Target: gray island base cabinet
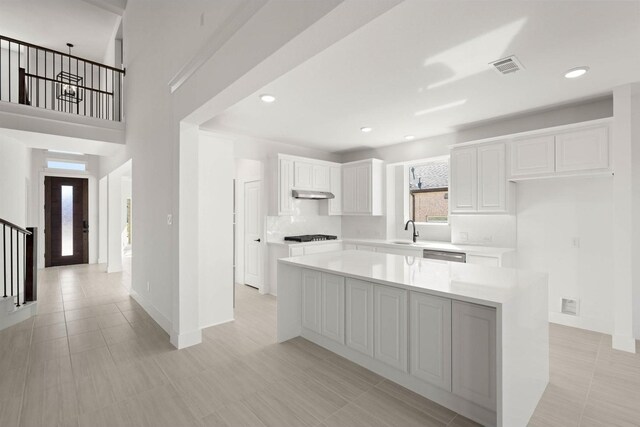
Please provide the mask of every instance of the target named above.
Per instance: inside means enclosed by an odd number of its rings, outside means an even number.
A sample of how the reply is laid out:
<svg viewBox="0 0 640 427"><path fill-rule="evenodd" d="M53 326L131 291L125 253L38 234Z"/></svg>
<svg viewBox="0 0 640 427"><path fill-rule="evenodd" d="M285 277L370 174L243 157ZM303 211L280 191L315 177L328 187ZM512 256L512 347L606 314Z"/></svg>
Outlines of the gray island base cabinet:
<svg viewBox="0 0 640 427"><path fill-rule="evenodd" d="M278 342L301 336L309 340L465 416L488 426L513 427L526 426L548 382L549 369L547 303L547 277L543 274L507 269L420 259L407 260L405 256L361 251L343 251L281 259L278 268Z"/></svg>

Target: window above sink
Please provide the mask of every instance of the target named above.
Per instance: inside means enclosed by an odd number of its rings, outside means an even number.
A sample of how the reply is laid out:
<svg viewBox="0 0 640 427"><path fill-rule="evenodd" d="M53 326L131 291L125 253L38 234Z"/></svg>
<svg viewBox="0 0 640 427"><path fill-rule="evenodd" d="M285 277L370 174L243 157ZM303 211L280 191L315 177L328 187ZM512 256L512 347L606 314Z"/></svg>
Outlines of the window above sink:
<svg viewBox="0 0 640 427"><path fill-rule="evenodd" d="M405 165L405 169L408 176L408 183L406 190L409 194L409 203L407 217L418 223L427 224L448 224L449 206L448 202L449 188L449 156L443 156Z"/></svg>

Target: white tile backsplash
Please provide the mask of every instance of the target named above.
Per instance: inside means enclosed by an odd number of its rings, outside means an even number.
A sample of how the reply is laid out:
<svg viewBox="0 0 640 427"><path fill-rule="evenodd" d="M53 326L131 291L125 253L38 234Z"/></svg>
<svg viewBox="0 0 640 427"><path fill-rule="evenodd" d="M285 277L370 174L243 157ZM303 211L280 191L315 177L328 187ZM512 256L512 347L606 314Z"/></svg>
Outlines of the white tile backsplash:
<svg viewBox="0 0 640 427"><path fill-rule="evenodd" d="M361 238L382 239L386 239L386 216L342 216L342 227L343 237L348 238Z"/></svg>
<svg viewBox="0 0 640 427"><path fill-rule="evenodd" d="M485 215L471 214L469 215L450 215L449 220L451 228L451 241L455 244L467 244L498 247L516 247L517 222L515 215Z"/></svg>
<svg viewBox="0 0 640 427"><path fill-rule="evenodd" d="M341 216L297 216L267 216L266 222L267 238L268 241L281 241L286 236L312 234L322 234L335 235L342 238L341 223Z"/></svg>

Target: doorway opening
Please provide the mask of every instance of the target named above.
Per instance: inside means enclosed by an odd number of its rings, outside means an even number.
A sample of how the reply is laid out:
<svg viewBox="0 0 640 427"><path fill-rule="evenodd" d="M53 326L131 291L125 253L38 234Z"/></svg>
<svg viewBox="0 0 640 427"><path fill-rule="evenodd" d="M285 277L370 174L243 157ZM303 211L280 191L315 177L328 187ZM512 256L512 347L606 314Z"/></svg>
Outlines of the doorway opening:
<svg viewBox="0 0 640 427"><path fill-rule="evenodd" d="M44 184L45 188L45 267L79 264L88 263L89 259L89 212L88 179L64 177L46 176Z"/></svg>
<svg viewBox="0 0 640 427"><path fill-rule="evenodd" d="M234 284L249 286L258 290L261 295L265 293L265 255L266 244L264 235L266 200L264 193L264 174L262 161L243 158L235 158L234 189L234 218L235 222L234 237Z"/></svg>
<svg viewBox="0 0 640 427"><path fill-rule="evenodd" d="M244 284L255 288L262 292L263 286L263 258L262 251L263 219L261 206L262 184L260 180L244 182Z"/></svg>

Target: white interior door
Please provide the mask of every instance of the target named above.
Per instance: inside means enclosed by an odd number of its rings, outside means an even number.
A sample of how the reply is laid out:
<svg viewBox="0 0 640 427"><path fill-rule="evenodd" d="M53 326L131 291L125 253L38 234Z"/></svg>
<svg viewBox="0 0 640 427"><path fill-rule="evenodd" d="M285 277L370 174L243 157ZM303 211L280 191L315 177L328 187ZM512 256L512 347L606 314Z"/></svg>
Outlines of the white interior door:
<svg viewBox="0 0 640 427"><path fill-rule="evenodd" d="M262 242L263 234L263 221L261 205L261 196L262 190L261 181L252 181L244 183L244 245L245 261L244 265L245 277L245 284L255 287L262 291L263 283L262 271L263 259L262 250L263 246Z"/></svg>

